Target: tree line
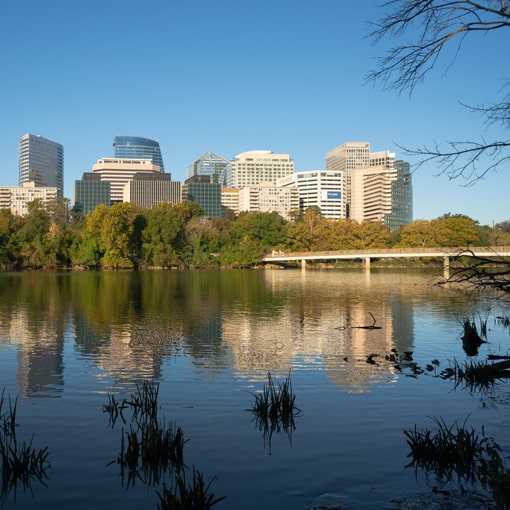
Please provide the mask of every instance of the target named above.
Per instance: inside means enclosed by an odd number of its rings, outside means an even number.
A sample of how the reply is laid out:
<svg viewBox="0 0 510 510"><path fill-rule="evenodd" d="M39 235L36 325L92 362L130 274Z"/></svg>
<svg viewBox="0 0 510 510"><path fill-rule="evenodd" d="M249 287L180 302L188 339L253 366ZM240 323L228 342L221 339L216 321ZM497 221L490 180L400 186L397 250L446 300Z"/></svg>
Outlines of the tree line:
<svg viewBox="0 0 510 510"><path fill-rule="evenodd" d="M510 220L492 226L480 226L478 222L464 215L448 214L433 220L417 220L393 233L381 223L360 223L347 219L333 220L324 218L318 207L312 207L301 213L296 211L291 221L286 221L275 212L243 212L210 219L196 202L187 201L177 204L163 203L151 209L143 209L129 203L119 203L109 207L101 205L85 216L69 214L67 200L58 199L47 206L37 200L29 204L28 214L24 217L13 215L9 209L0 209L0 268L4 270L76 268L108 269L253 267L271 250L294 251L315 251L399 247L435 247L448 246L465 248L471 246L510 245Z"/></svg>

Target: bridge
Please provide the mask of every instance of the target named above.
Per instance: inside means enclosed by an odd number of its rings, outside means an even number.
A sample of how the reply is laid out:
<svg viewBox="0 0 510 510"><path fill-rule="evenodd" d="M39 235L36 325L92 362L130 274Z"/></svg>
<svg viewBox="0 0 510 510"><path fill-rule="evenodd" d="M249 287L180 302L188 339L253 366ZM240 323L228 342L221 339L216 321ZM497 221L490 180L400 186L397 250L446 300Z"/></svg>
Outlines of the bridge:
<svg viewBox="0 0 510 510"><path fill-rule="evenodd" d="M347 250L312 252L298 252L286 253L274 250L262 260L265 263L284 264L292 262L299 262L302 268L306 268L307 261L317 261L361 260L366 268L370 268L370 259L395 258L442 258L444 263L445 277L449 271L449 263L451 259L467 256L492 259L496 262L501 260L506 257L510 257L510 246L494 246L492 247L472 247L468 248L452 247L422 248L391 248L381 249Z"/></svg>

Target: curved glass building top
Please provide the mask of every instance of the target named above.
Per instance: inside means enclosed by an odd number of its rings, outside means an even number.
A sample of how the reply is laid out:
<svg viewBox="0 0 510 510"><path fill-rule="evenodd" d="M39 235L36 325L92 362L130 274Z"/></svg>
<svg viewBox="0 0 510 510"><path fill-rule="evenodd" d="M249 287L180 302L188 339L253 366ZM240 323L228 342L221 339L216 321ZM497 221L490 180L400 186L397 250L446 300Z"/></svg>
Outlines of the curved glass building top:
<svg viewBox="0 0 510 510"><path fill-rule="evenodd" d="M153 163L161 167L160 168L161 172L164 172L164 165L159 143L157 141L150 139L136 136L126 135L116 135L113 144L115 151L114 157L118 158L143 159L151 159Z"/></svg>

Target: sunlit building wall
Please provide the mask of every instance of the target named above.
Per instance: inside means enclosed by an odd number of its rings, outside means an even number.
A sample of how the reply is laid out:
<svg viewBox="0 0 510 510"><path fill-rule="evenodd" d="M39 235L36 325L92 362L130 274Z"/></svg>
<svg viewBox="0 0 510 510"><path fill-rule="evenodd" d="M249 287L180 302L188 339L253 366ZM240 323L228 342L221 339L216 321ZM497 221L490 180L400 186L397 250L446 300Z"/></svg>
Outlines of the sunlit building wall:
<svg viewBox="0 0 510 510"><path fill-rule="evenodd" d="M346 216L351 217L350 209L352 201L351 194L351 174L353 169L361 167L366 167L370 166L370 142L345 142L326 153L326 170L334 170L343 172L345 180L345 192Z"/></svg>
<svg viewBox="0 0 510 510"><path fill-rule="evenodd" d="M290 187L286 187L274 186L270 184L262 184L245 187L239 190L239 210L253 212L275 212L281 215L285 220L291 220L291 212L299 209L299 191L296 186Z"/></svg>
<svg viewBox="0 0 510 510"><path fill-rule="evenodd" d="M290 187L297 187L299 191L299 209L303 212L310 207L319 207L323 216L330 219L338 219L346 217L346 206L344 198L344 172L340 171L315 170L311 171L298 172L277 180L277 186Z"/></svg>
<svg viewBox="0 0 510 510"><path fill-rule="evenodd" d="M108 158L101 158L92 167L93 173L100 176L101 181L106 181L110 182L111 188L111 204L115 203L122 202L124 198L124 187L128 181L133 180L134 175L139 172L159 174L161 173L160 167L153 163L151 159Z"/></svg>
<svg viewBox="0 0 510 510"><path fill-rule="evenodd" d="M152 208L164 202L175 204L182 202L181 183L177 181L171 181L169 174L139 172L135 174L132 179L127 182L124 187L123 197L123 201L132 203L144 208Z"/></svg>
<svg viewBox="0 0 510 510"><path fill-rule="evenodd" d="M21 186L0 186L0 209L10 209L14 215L24 216L28 214L28 204L36 200L40 200L44 205L58 198L58 189L55 187L37 187L34 182L26 182Z"/></svg>
<svg viewBox="0 0 510 510"><path fill-rule="evenodd" d="M294 163L289 154L276 154L268 150L262 150L260 151L251 151L240 154L235 157L230 162L225 171L225 181L224 186L228 188L235 188L240 189L244 187L267 183L276 184L277 179L284 177L294 172Z"/></svg>
<svg viewBox="0 0 510 510"><path fill-rule="evenodd" d="M235 215L239 213L239 189L235 188L221 188L221 197L222 215L224 216L228 211L232 211Z"/></svg>

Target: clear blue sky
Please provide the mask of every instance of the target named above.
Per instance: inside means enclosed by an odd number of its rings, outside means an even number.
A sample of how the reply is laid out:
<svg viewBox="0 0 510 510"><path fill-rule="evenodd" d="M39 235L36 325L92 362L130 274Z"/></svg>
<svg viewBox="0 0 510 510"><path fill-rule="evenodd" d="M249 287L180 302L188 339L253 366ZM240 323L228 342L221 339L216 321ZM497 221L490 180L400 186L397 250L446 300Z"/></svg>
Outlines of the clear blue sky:
<svg viewBox="0 0 510 510"><path fill-rule="evenodd" d="M368 19L377 20L381 14L377 1L341 0L292 1L286 0L233 1L101 0L74 2L67 0L4 0L0 20L0 185L18 185L18 140L23 133L38 134L63 144L65 153L65 196L72 199L74 182L100 158L113 156L112 140L116 134L131 134L159 140L166 168L174 180L184 181L186 166L210 150L228 159L247 150L264 149L291 154L297 171L325 168L325 152L346 141L370 141L372 151L389 150L413 163L399 151L398 146L415 147L451 140L507 138L508 133L484 125L482 118L464 109L459 103L481 104L497 100L508 59L503 34L479 39L468 46L445 76L445 66L438 68L410 97L362 83L384 51L384 45L373 46L367 38ZM415 219L432 219L449 212L465 214L485 225L510 219L508 200L510 173L509 165L468 189L462 180L450 181L445 175L437 177L437 167L422 167L413 174Z"/></svg>

